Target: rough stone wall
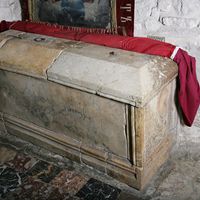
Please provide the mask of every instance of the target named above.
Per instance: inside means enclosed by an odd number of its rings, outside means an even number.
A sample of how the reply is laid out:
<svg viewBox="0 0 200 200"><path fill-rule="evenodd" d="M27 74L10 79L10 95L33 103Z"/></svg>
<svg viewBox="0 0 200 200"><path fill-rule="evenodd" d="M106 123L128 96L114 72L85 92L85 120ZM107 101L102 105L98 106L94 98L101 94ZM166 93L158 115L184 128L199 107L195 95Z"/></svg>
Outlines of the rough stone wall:
<svg viewBox="0 0 200 200"><path fill-rule="evenodd" d="M200 0L135 0L135 36L155 36L164 37L165 41L172 43L185 49L192 55L196 57L197 61L197 72L198 80L200 80L200 11ZM200 146L200 108L193 127L189 128L179 125L178 132L178 144L183 148L179 148L189 153L199 152Z"/></svg>

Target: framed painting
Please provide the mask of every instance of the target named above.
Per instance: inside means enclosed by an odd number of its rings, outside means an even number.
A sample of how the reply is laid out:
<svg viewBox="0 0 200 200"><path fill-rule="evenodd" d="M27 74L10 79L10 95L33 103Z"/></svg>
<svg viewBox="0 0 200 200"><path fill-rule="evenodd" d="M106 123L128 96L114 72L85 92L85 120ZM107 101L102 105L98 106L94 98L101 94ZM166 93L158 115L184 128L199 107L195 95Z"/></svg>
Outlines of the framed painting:
<svg viewBox="0 0 200 200"><path fill-rule="evenodd" d="M45 22L66 26L75 27L83 27L92 29L101 29L106 30L114 34L133 36L134 12L134 0L27 0L21 1L22 5L23 15L25 20L29 19L30 21Z"/></svg>

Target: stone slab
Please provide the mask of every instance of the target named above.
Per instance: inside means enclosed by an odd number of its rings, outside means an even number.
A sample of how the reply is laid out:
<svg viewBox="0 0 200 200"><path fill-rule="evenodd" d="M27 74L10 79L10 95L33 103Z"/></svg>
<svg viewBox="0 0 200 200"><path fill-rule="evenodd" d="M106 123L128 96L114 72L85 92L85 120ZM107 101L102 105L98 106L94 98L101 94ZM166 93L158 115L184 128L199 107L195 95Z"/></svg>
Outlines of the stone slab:
<svg viewBox="0 0 200 200"><path fill-rule="evenodd" d="M148 162L148 160L150 156L160 144L163 140L165 138L170 137L167 135L171 135L172 138L176 138L177 118L178 115L175 104L175 92L176 80L174 80L164 88L163 88L161 92L152 99L144 108L144 153L143 151L144 158L144 162Z"/></svg>
<svg viewBox="0 0 200 200"><path fill-rule="evenodd" d="M61 134L65 135L90 146L93 146L115 154L120 156L127 157L128 145L128 138L129 136L126 132L126 128L127 120L125 116L125 105L114 101L74 89L41 79L37 79L30 77L0 70L0 110L2 112L29 122L36 124L41 127L52 131L58 133L57 138Z"/></svg>
<svg viewBox="0 0 200 200"><path fill-rule="evenodd" d="M46 72L46 71L51 65L54 61L59 55L61 51L60 49L52 48L48 48L47 46L43 45L43 46L31 41L32 40L25 40L19 37L17 37L15 31L14 33L6 36L7 35L1 35L0 40L0 69L4 69L10 71L11 71L36 77L45 78L47 77Z"/></svg>
<svg viewBox="0 0 200 200"><path fill-rule="evenodd" d="M136 106L143 106L156 94L160 91L163 86L171 81L177 74L177 67L175 63L169 59L154 56L144 55L132 52L89 44L80 48L70 48L65 50L53 64L51 68L47 72L49 80L96 94Z"/></svg>
<svg viewBox="0 0 200 200"><path fill-rule="evenodd" d="M7 30L9 31L2 32L0 35L0 41L2 37L3 38L7 37L12 38L12 37L24 40L24 41L28 41L36 45L44 46L44 47L52 49L62 50L66 48L80 48L88 44L78 41L76 41L59 38L54 37L46 36L39 34L33 34L31 33L14 30Z"/></svg>

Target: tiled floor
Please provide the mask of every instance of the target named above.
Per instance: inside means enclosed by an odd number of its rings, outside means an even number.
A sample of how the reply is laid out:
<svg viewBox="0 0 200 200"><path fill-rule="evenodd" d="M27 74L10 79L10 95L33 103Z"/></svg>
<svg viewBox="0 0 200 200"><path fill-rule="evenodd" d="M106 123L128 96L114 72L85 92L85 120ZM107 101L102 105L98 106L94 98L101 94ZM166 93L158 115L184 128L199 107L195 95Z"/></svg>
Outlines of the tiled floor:
<svg viewBox="0 0 200 200"><path fill-rule="evenodd" d="M27 200L31 199L38 200L94 200L115 200L120 199L121 190L115 187L109 185L90 177L88 177L82 174L79 174L72 170L68 170L49 163L24 154L3 146L0 146L0 198L7 200Z"/></svg>
<svg viewBox="0 0 200 200"><path fill-rule="evenodd" d="M144 191L140 192L132 188L86 166L73 163L69 160L62 160L65 158L41 148L28 144L24 145L20 143L20 148L15 149L11 148L10 144L6 146L0 140L0 199L5 200L200 200L200 149L196 154L181 153L181 156L171 158L169 165L166 165L155 177Z"/></svg>

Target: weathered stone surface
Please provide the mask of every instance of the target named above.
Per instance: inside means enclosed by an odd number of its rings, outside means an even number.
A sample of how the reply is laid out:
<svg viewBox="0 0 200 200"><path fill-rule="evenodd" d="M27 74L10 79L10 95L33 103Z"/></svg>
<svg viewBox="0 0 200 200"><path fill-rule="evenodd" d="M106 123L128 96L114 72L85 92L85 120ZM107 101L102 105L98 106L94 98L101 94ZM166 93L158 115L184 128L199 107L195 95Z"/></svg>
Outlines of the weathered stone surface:
<svg viewBox="0 0 200 200"><path fill-rule="evenodd" d="M141 172L139 176L139 181L141 184L140 188L144 188L156 173L161 166L167 161L170 155L172 147L174 141L172 135L167 135L162 141L156 148L156 149L153 153L153 154L148 157L148 161L145 162L143 166L143 170Z"/></svg>
<svg viewBox="0 0 200 200"><path fill-rule="evenodd" d="M176 137L177 119L177 113L174 100L175 96L175 86L176 84L175 80L167 86L155 97L145 106L144 111L144 162L147 161L150 156L155 150L163 140L163 138L167 138L169 134L174 136L172 137Z"/></svg>
<svg viewBox="0 0 200 200"><path fill-rule="evenodd" d="M86 91L134 105L141 106L147 103L161 88L165 84L166 84L173 79L177 72L177 67L175 63L166 58L144 55L132 52L92 45L88 45L81 48L71 48L64 51L47 72L49 80Z"/></svg>
<svg viewBox="0 0 200 200"><path fill-rule="evenodd" d="M68 48L81 48L88 45L88 44L79 41L75 41L64 39L54 37L46 36L38 34L34 34L26 32L23 32L15 30L7 30L9 31L2 32L0 35L0 40L1 40L6 37L12 38L13 35L15 39L16 38L21 39L21 40L33 43L35 45L37 45L45 47L51 49L62 50Z"/></svg>
<svg viewBox="0 0 200 200"><path fill-rule="evenodd" d="M107 166L107 167L106 171L109 176L114 177L114 178L127 184L128 185L137 189L141 189L140 181L138 172L134 173L134 171L131 172L131 168L130 170L124 169L119 168L119 167L114 166L110 165L112 166Z"/></svg>
<svg viewBox="0 0 200 200"><path fill-rule="evenodd" d="M46 78L46 71L51 65L58 56L60 54L61 50L50 48L48 48L44 46L39 45L35 42L34 44L33 42L14 37L12 35L10 36L1 37L1 41L0 41L2 44L0 50L0 68L3 69L29 75L31 76L40 77Z"/></svg>
<svg viewBox="0 0 200 200"><path fill-rule="evenodd" d="M43 80L39 80L29 77L15 74L10 72L0 71L0 102L1 100L0 109L1 111L32 123L55 132L63 134L89 145L105 149L121 156L127 157L127 145L125 129L126 124L125 111L125 105L100 97L73 89L54 83Z"/></svg>

